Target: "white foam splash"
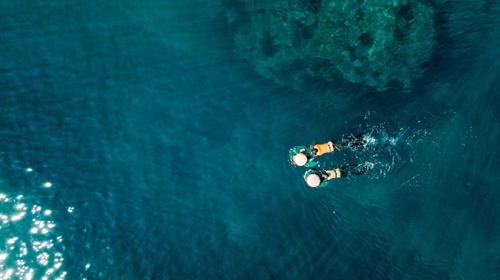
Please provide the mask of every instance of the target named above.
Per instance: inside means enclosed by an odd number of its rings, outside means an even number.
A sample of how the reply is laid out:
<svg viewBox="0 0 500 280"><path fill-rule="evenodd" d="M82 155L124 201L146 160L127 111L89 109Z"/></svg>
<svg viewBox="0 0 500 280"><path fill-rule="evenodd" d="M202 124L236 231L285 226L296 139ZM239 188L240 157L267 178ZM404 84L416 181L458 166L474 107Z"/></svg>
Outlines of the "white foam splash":
<svg viewBox="0 0 500 280"><path fill-rule="evenodd" d="M363 148L356 147L352 149L354 153L355 160L362 162L368 161L371 162L370 170L367 174L370 178L375 179L385 178L391 174L393 170L413 161L414 153L413 147L424 139L428 132L422 129L414 129L406 127L401 127L397 129L390 129L390 125L384 122L370 125L369 121L371 118L370 114L367 114L364 119L368 121L365 125L359 125L356 129L364 133L364 140L366 143ZM347 165L352 162L346 162Z"/></svg>

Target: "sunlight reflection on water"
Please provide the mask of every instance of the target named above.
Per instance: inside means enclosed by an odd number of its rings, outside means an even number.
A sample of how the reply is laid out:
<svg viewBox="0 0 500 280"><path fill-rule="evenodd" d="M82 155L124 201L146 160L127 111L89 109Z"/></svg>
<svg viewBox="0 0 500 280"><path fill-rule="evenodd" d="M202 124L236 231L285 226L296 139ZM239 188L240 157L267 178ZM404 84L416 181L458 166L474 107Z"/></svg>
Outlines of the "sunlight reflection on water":
<svg viewBox="0 0 500 280"><path fill-rule="evenodd" d="M5 241L0 246L0 279L65 279L67 272L62 269L64 263L63 250L63 237L57 235L56 224L51 218L52 214L52 210L43 207L39 205L28 202L23 195L12 196L4 193L0 193L0 234Z"/></svg>

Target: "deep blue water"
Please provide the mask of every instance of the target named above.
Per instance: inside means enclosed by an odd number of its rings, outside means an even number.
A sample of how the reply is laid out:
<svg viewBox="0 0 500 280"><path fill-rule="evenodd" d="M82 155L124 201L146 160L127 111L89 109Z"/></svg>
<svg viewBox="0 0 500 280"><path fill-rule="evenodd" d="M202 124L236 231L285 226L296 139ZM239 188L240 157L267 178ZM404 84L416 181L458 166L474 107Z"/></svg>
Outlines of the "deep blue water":
<svg viewBox="0 0 500 280"><path fill-rule="evenodd" d="M500 214L499 159L500 5L495 1L441 1L436 12L437 42L423 77L417 80L409 91L391 90L383 92L350 83L323 83L315 81L300 89L279 85L256 74L250 65L235 55L231 38L218 16L223 8L220 3L204 1L43 1L39 3L12 0L0 2L0 274L6 278L42 277L76 279L500 279ZM323 141L360 132L368 133L375 141L366 148L345 151L323 158L323 167L368 161L375 165L366 175L333 182L326 188L310 189L303 183L301 170L290 166L287 157L289 147Z"/></svg>

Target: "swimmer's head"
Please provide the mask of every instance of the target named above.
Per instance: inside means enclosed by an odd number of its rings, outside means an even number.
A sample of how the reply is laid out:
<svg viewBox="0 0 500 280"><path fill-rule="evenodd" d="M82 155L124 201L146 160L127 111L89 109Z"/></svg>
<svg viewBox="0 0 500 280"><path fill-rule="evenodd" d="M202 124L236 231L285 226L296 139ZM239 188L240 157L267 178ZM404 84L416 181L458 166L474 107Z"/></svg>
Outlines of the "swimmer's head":
<svg viewBox="0 0 500 280"><path fill-rule="evenodd" d="M292 160L294 165L299 166L304 166L307 162L308 161L307 156L302 152L296 153L298 154L293 155Z"/></svg>
<svg viewBox="0 0 500 280"><path fill-rule="evenodd" d="M309 174L306 178L306 182L309 187L316 188L320 185L321 181L319 175L312 173L314 174Z"/></svg>

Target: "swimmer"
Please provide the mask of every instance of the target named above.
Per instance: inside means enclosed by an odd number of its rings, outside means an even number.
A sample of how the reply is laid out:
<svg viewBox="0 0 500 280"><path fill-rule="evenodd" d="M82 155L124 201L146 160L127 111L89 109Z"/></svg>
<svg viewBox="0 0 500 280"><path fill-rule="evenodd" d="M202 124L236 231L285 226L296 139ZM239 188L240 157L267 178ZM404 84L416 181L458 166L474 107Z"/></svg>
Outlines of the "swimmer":
<svg viewBox="0 0 500 280"><path fill-rule="evenodd" d="M290 149L289 154L290 161L293 165L298 166L313 167L317 165L317 163L315 160L316 155L314 154L312 149L311 147L301 146L297 146Z"/></svg>
<svg viewBox="0 0 500 280"><path fill-rule="evenodd" d="M289 154L290 160L292 164L296 166L300 166L313 167L317 165L315 158L319 156L339 150L356 146L363 146L367 144L367 140L365 138L363 133L359 135L354 137L345 138L338 141L329 141L325 143L311 145L310 147L302 146L297 146L290 149Z"/></svg>
<svg viewBox="0 0 500 280"><path fill-rule="evenodd" d="M309 187L313 188L322 187L326 187L326 182L332 179L351 176L361 175L367 172L371 164L372 163L366 163L349 165L329 170L316 169L316 168L306 171L304 175L304 179Z"/></svg>

